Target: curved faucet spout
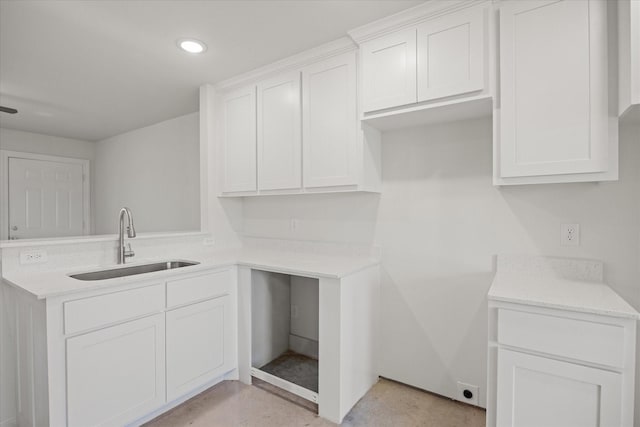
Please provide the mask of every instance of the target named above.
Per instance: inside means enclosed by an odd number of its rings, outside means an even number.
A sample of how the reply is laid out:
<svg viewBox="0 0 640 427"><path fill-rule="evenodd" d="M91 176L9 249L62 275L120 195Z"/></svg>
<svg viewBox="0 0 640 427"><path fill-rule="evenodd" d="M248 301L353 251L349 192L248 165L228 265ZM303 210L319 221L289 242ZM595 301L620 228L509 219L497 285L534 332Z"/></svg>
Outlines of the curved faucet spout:
<svg viewBox="0 0 640 427"><path fill-rule="evenodd" d="M127 219L127 236L130 238L135 238L136 234L132 214L129 208L125 207L120 209L119 218L119 235L118 258L118 264L124 264L127 257L131 257L136 254L131 250L126 250L124 243L124 227L125 229L124 218L126 215Z"/></svg>

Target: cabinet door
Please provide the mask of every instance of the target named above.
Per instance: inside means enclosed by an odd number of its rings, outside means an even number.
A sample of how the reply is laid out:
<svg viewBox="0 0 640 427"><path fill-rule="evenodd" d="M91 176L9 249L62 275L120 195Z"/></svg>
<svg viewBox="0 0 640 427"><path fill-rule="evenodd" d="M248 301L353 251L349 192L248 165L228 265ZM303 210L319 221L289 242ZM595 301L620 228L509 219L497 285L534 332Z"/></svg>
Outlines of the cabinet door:
<svg viewBox="0 0 640 427"><path fill-rule="evenodd" d="M68 339L66 344L67 384L67 404L68 426L102 426L121 425L133 421L165 403L165 341L164 314L158 314Z"/></svg>
<svg viewBox="0 0 640 427"><path fill-rule="evenodd" d="M420 25L417 30L418 102L483 90L484 84L485 54L484 50L485 38L485 14L486 6L482 5L453 13L428 21Z"/></svg>
<svg viewBox="0 0 640 427"><path fill-rule="evenodd" d="M574 427L621 426L622 375L618 373L502 349L498 349L497 407L496 418L498 427Z"/></svg>
<svg viewBox="0 0 640 427"><path fill-rule="evenodd" d="M260 190L294 189L301 187L301 166L302 162L301 151L300 84L300 73L295 71L258 84L258 127L258 185Z"/></svg>
<svg viewBox="0 0 640 427"><path fill-rule="evenodd" d="M171 401L216 378L234 368L233 355L233 339L234 329L229 295L166 312L167 330L167 401Z"/></svg>
<svg viewBox="0 0 640 427"><path fill-rule="evenodd" d="M222 192L229 192L255 191L257 187L256 178L256 100L255 87L251 86L225 95L222 101L222 137L223 141L222 148Z"/></svg>
<svg viewBox="0 0 640 427"><path fill-rule="evenodd" d="M508 1L502 3L500 15L500 80L501 102L500 127L500 177L515 177L604 172L608 166L608 124L606 3L602 0L568 1L540 1Z"/></svg>
<svg viewBox="0 0 640 427"><path fill-rule="evenodd" d="M374 40L361 44L363 85L364 96L363 107L365 112L389 108L417 102L416 83L416 28L406 29Z"/></svg>
<svg viewBox="0 0 640 427"><path fill-rule="evenodd" d="M309 188L357 184L358 128L356 70L356 52L351 52L311 65L303 70L303 130L304 152L304 187Z"/></svg>

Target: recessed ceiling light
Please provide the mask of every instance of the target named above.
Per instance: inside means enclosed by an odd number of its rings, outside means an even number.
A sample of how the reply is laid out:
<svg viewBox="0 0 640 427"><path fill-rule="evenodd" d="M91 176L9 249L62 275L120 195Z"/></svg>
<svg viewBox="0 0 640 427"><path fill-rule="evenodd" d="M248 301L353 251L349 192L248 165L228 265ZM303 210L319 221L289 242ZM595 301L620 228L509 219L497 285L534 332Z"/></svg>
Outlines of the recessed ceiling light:
<svg viewBox="0 0 640 427"><path fill-rule="evenodd" d="M186 52L194 54L197 54L205 52L207 48L205 44L201 41L194 39L179 39L177 43L180 48Z"/></svg>

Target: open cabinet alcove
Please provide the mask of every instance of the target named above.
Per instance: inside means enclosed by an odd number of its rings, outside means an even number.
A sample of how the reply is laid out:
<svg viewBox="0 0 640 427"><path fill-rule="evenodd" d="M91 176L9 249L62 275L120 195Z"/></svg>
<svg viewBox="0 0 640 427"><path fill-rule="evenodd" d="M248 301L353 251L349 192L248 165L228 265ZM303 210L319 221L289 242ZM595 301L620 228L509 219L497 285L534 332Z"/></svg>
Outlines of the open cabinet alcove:
<svg viewBox="0 0 640 427"><path fill-rule="evenodd" d="M253 270L252 278L252 330L251 373L254 377L297 395L314 403L318 403L318 371L319 297L319 279Z"/></svg>

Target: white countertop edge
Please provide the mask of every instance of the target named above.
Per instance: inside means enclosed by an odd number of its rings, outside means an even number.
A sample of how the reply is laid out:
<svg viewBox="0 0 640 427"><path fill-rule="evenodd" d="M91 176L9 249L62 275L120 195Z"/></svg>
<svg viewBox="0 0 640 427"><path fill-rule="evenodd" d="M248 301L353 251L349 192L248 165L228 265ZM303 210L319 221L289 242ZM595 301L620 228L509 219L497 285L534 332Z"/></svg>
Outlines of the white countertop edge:
<svg viewBox="0 0 640 427"><path fill-rule="evenodd" d="M340 279L380 264L378 259L365 260L356 268L335 272L327 273L300 268L272 265L234 259L215 262L201 262L196 265L170 270L166 270L102 280L81 282L87 286L70 289L48 291L44 293L35 293L18 283L20 278L16 279L4 276L1 278L5 283L40 300L89 291L94 291L146 281L165 280L175 275L188 274L232 266L243 266L253 269L277 273L296 275L301 277ZM93 269L76 269L75 271L67 272L56 271L51 273L65 276L93 271ZM117 265L104 268L105 270L118 268ZM161 259L148 262L163 262ZM127 265L147 264L147 262Z"/></svg>
<svg viewBox="0 0 640 427"><path fill-rule="evenodd" d="M609 316L612 317L640 320L640 313L636 312L635 313L619 311L614 311L593 307L581 307L549 302L543 302L525 298L507 297L502 297L489 294L487 296L489 301L493 301L506 302L526 305L540 307L558 309L581 313L586 313Z"/></svg>
<svg viewBox="0 0 640 427"><path fill-rule="evenodd" d="M114 241L118 240L118 234L109 234L105 235L90 235L84 236L43 239L34 239L8 240L0 241L0 249L9 248L29 247L73 244L84 243L90 243ZM135 239L147 239L174 238L194 236L206 236L211 234L203 231L185 231L183 232L156 232L138 233Z"/></svg>
<svg viewBox="0 0 640 427"><path fill-rule="evenodd" d="M380 261L376 260L372 260L365 262L360 266L358 268L346 270L345 272L335 273L323 273L315 271L278 266L273 266L271 265L240 260L237 263L238 266L242 266L258 270L276 273L288 274L305 277L314 278L320 278L341 279L357 273L380 264Z"/></svg>

